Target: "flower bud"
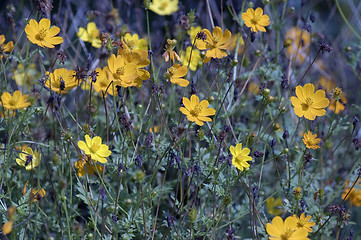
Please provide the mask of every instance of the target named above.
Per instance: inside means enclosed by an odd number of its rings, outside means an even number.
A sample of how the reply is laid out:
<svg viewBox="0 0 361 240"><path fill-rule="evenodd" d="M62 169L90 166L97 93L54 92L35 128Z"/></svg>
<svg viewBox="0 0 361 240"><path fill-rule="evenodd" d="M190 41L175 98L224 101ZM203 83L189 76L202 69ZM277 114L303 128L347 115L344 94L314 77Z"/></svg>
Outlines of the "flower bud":
<svg viewBox="0 0 361 240"><path fill-rule="evenodd" d="M293 43L293 40L289 38L287 38L284 42L284 46L283 44L284 48L290 47L289 46Z"/></svg>
<svg viewBox="0 0 361 240"><path fill-rule="evenodd" d="M197 217L197 210L194 208L193 208L189 211L188 215L192 224L193 223L196 221Z"/></svg>

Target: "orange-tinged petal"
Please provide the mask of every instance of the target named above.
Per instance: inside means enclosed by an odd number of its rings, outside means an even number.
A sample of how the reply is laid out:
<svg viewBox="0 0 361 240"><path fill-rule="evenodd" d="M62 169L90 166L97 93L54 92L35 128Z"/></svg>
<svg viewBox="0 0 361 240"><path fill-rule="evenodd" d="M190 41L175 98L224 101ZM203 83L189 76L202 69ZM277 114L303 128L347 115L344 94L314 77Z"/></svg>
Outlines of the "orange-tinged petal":
<svg viewBox="0 0 361 240"><path fill-rule="evenodd" d="M217 26L218 27L214 27L213 30L213 36L219 40L219 38L220 40L222 36L222 32L223 32L221 28Z"/></svg>

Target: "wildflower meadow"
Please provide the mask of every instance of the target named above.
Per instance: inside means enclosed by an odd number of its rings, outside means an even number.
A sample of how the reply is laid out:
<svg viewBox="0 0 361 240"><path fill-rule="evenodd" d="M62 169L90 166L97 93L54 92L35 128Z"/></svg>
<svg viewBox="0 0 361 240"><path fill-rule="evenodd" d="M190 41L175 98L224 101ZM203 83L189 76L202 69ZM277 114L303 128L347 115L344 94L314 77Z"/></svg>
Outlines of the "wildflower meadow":
<svg viewBox="0 0 361 240"><path fill-rule="evenodd" d="M49 0L2 0L0 7L0 239L89 239L154 240L172 239L206 240L210 239L241 240L257 239L286 240L361 240L361 93L361 2L357 0L108 0L101 1Z"/></svg>

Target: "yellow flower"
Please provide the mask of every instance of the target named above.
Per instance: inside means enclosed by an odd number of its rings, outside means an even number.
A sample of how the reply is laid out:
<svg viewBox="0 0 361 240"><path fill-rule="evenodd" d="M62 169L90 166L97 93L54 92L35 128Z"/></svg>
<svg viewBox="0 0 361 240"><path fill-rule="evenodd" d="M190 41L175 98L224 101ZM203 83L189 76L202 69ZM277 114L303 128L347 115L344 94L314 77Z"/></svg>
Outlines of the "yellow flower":
<svg viewBox="0 0 361 240"><path fill-rule="evenodd" d="M170 79L171 82L178 85L182 87L184 87L188 86L189 82L189 81L183 78L188 72L188 70L186 66L182 66L178 64L174 64L173 66L168 69L166 75L168 75Z"/></svg>
<svg viewBox="0 0 361 240"><path fill-rule="evenodd" d="M107 66L102 69L97 67L96 72L98 72L97 81L94 83L92 83L92 87L93 86L95 91L99 93L100 95L106 97L108 93L109 94L113 96L113 95L117 95L118 93L116 86L113 84L109 76L111 74Z"/></svg>
<svg viewBox="0 0 361 240"><path fill-rule="evenodd" d="M295 114L300 118L304 116L306 119L313 120L318 116L323 116L326 112L325 108L329 105L329 100L325 96L325 91L321 90L314 91L314 85L309 83L308 83L303 86L305 87L297 86L296 89L296 97L292 96L291 101L294 108Z"/></svg>
<svg viewBox="0 0 361 240"><path fill-rule="evenodd" d="M14 217L16 211L16 207L12 206L8 208L7 213L7 214L9 221L4 224L2 228L2 234L5 235L9 234L12 230Z"/></svg>
<svg viewBox="0 0 361 240"><path fill-rule="evenodd" d="M237 143L236 147L235 148L232 144L229 149L232 155L232 164L241 171L245 170L243 169L248 169L250 166L248 162L248 161L252 161L252 157L250 155L249 157L250 151L250 149L245 147L245 148L242 149L242 143Z"/></svg>
<svg viewBox="0 0 361 240"><path fill-rule="evenodd" d="M202 61L199 50L195 49L193 49L193 51L191 46L186 47L186 51L183 51L181 55L181 61L182 65L187 66L189 65L189 69L193 71L196 71L198 66L200 66L202 65ZM189 59L190 59L190 63L189 64ZM192 55L191 57L191 53L192 51Z"/></svg>
<svg viewBox="0 0 361 240"><path fill-rule="evenodd" d="M29 102L27 102L28 95L26 94L22 95L22 93L18 90L16 90L13 94L14 95L9 94L11 93L5 92L1 95L1 101L4 108L12 111L18 109L18 110L21 109L25 108L31 105L31 103Z"/></svg>
<svg viewBox="0 0 361 240"><path fill-rule="evenodd" d="M305 215L305 213L302 213L299 218L298 216L294 214L293 216L296 220L297 221L296 224L297 229L302 229L308 232L312 232L313 231L312 228L315 224L316 223L309 220L313 217L310 215L309 214L306 218Z"/></svg>
<svg viewBox="0 0 361 240"><path fill-rule="evenodd" d="M136 34L131 35L130 33L126 33L124 37L124 41L128 47L132 50L143 50L147 51L148 49L148 42L147 40L143 38L139 38L138 34L134 33Z"/></svg>
<svg viewBox="0 0 361 240"><path fill-rule="evenodd" d="M37 202L37 201L42 199L45 196L46 192L43 188L39 190L38 189L34 189L32 188L30 193L29 200L32 202ZM23 195L26 195L27 189L27 187L26 187L28 183L28 181L27 181L23 189Z"/></svg>
<svg viewBox="0 0 361 240"><path fill-rule="evenodd" d="M271 198L267 199L266 204L268 210L268 214L269 213L276 216L281 215L283 212L283 210L278 207L282 206L282 199L280 198L275 199L274 197L269 197Z"/></svg>
<svg viewBox="0 0 361 240"><path fill-rule="evenodd" d="M38 79L40 75L38 71L37 72L35 63L31 63L30 65L24 68L24 65L20 63L21 64L18 64L17 68L14 73L13 78L18 86L25 86L23 85L30 87L34 85L35 83L35 79Z"/></svg>
<svg viewBox="0 0 361 240"><path fill-rule="evenodd" d="M283 240L309 240L309 238L307 238L308 234L307 230L297 228L297 222L296 218L292 217L287 217L285 221L283 221L281 217L277 216L272 219L272 223L267 223L266 228L267 233L270 235L269 239L272 240L278 240L276 239Z"/></svg>
<svg viewBox="0 0 361 240"><path fill-rule="evenodd" d="M249 7L245 13L242 13L242 19L245 21L245 25L250 28L254 32L262 31L260 32L266 32L266 30L264 27L269 25L270 24L269 17L268 15L263 15L263 9L259 7L255 10Z"/></svg>
<svg viewBox="0 0 361 240"><path fill-rule="evenodd" d="M293 27L293 28L288 29L285 35L285 39L289 38L289 39L293 40L291 45L287 47L286 52L287 57L292 59L297 63L302 63L305 59L309 50L310 44L310 33L297 27Z"/></svg>
<svg viewBox="0 0 361 240"><path fill-rule="evenodd" d="M231 39L231 44L228 50L233 52L234 51L235 51L237 44L238 40L239 42L239 44L237 53L238 55L242 54L242 53L244 49L244 42L243 38L240 33L236 33L238 34L233 35Z"/></svg>
<svg viewBox="0 0 361 240"><path fill-rule="evenodd" d="M183 97L183 101L184 107L181 107L180 110L182 113L186 115L188 120L195 123L200 126L203 126L204 122L206 121L209 122L213 120L207 116L210 116L215 115L216 111L212 108L208 108L209 104L210 103L206 100L202 100L200 103L198 96L194 95L192 95L190 99Z"/></svg>
<svg viewBox="0 0 361 240"><path fill-rule="evenodd" d="M204 63L208 63L211 58L219 58L219 59L227 56L227 53L222 50L227 50L227 49L231 44L232 42L230 41L231 37L231 32L227 29L223 32L221 28L217 26L213 30L213 37L211 33L208 29L205 29L201 30L205 33L207 39L203 40L197 39L196 41L196 45L198 49L203 50L207 50L204 61Z"/></svg>
<svg viewBox="0 0 361 240"><path fill-rule="evenodd" d="M344 94L342 94L340 100L342 101L335 101L335 99L331 99L328 109L334 112L336 113L334 114L338 114L342 111L344 111L345 107L346 102L347 104L347 100Z"/></svg>
<svg viewBox="0 0 361 240"><path fill-rule="evenodd" d="M347 180L345 186L344 192L342 194L342 199L349 200L350 202L350 206L354 206L352 205L359 207L361 206L361 180L359 179L356 183L354 187L350 192L351 187L350 180ZM347 194L347 198L346 196Z"/></svg>
<svg viewBox="0 0 361 240"><path fill-rule="evenodd" d="M323 76L321 76L319 80L319 83L324 90L329 93L330 92L337 86L335 82L334 81Z"/></svg>
<svg viewBox="0 0 361 240"><path fill-rule="evenodd" d="M103 166L97 164L93 164L89 159L88 157L85 157L81 155L79 155L79 159L76 163L75 161L75 168L78 169L77 175L80 177L84 176L87 171L88 176L89 175L94 175L98 171L100 174L103 170Z"/></svg>
<svg viewBox="0 0 361 240"><path fill-rule="evenodd" d="M25 167L26 171L27 169L28 171L33 169L39 165L41 160L41 154L36 150L33 152L32 148L28 147L19 154L19 158L16 158L16 162L21 166Z"/></svg>
<svg viewBox="0 0 361 240"><path fill-rule="evenodd" d="M175 12L178 11L178 0L153 0L150 4L150 5L149 9L159 15L170 15Z"/></svg>
<svg viewBox="0 0 361 240"><path fill-rule="evenodd" d="M87 29L85 29L81 27L79 27L77 34L78 37L85 42L87 42L91 43L93 47L98 48L102 47L101 46L100 35L95 23L93 22L89 22L87 25Z"/></svg>
<svg viewBox="0 0 361 240"><path fill-rule="evenodd" d="M58 36L56 36L60 31L59 27L54 26L50 28L51 24L50 20L45 18L42 18L39 23L35 20L31 19L25 28L25 31L29 40L34 44L36 44L42 47L54 48L54 45L57 45L62 43L63 42L63 38Z"/></svg>
<svg viewBox="0 0 361 240"><path fill-rule="evenodd" d="M56 92L59 93L65 93L69 90L77 86L80 83L73 76L75 75L75 71L71 70L68 70L64 68L61 68L54 70L54 73L46 72L46 76L48 76L48 78L45 83L46 87L50 88L51 90Z"/></svg>
<svg viewBox="0 0 361 240"><path fill-rule="evenodd" d="M128 87L138 76L137 72L136 65L133 61L129 63L126 59L126 57L119 55L116 57L113 53L110 58L108 60L108 66L110 73L111 71L110 77L112 80L123 87Z"/></svg>
<svg viewBox="0 0 361 240"><path fill-rule="evenodd" d="M90 156L93 161L96 162L98 161L102 163L106 163L107 161L106 157L108 157L112 154L107 145L103 144L102 145L102 141L101 137L97 136L92 139L89 135L85 135L85 138L86 142L82 141L78 141L78 147L82 150L83 150L85 154Z"/></svg>
<svg viewBox="0 0 361 240"><path fill-rule="evenodd" d="M0 35L0 58L2 59L3 56L5 52L10 52L12 51L14 46L13 41L11 41L6 44L4 44L6 39L4 35Z"/></svg>
<svg viewBox="0 0 361 240"><path fill-rule="evenodd" d="M190 28L191 29L186 32L189 34L191 43L193 45L195 38L196 40L196 35L203 29L199 26L195 27L191 26Z"/></svg>
<svg viewBox="0 0 361 240"><path fill-rule="evenodd" d="M317 144L322 140L319 138L317 138L317 134L313 134L309 131L308 130L307 135L305 132L303 136L304 138L302 139L307 148L312 149L316 149L320 148Z"/></svg>
<svg viewBox="0 0 361 240"><path fill-rule="evenodd" d="M4 224L2 228L2 231L3 235L7 235L7 234L11 233L13 225L13 222L14 221L10 220Z"/></svg>

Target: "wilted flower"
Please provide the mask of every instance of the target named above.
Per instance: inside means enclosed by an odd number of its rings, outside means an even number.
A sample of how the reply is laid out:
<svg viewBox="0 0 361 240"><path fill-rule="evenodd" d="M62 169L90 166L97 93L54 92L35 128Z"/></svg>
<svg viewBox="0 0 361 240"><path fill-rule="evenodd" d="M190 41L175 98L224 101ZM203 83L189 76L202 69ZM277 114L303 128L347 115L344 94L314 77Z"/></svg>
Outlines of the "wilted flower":
<svg viewBox="0 0 361 240"><path fill-rule="evenodd" d="M88 156L80 155L79 154L79 159L76 163L75 161L75 168L78 169L77 175L80 177L84 176L86 172L89 175L93 175L98 172L100 173L103 172L103 166L97 164L92 162L89 158Z"/></svg>

